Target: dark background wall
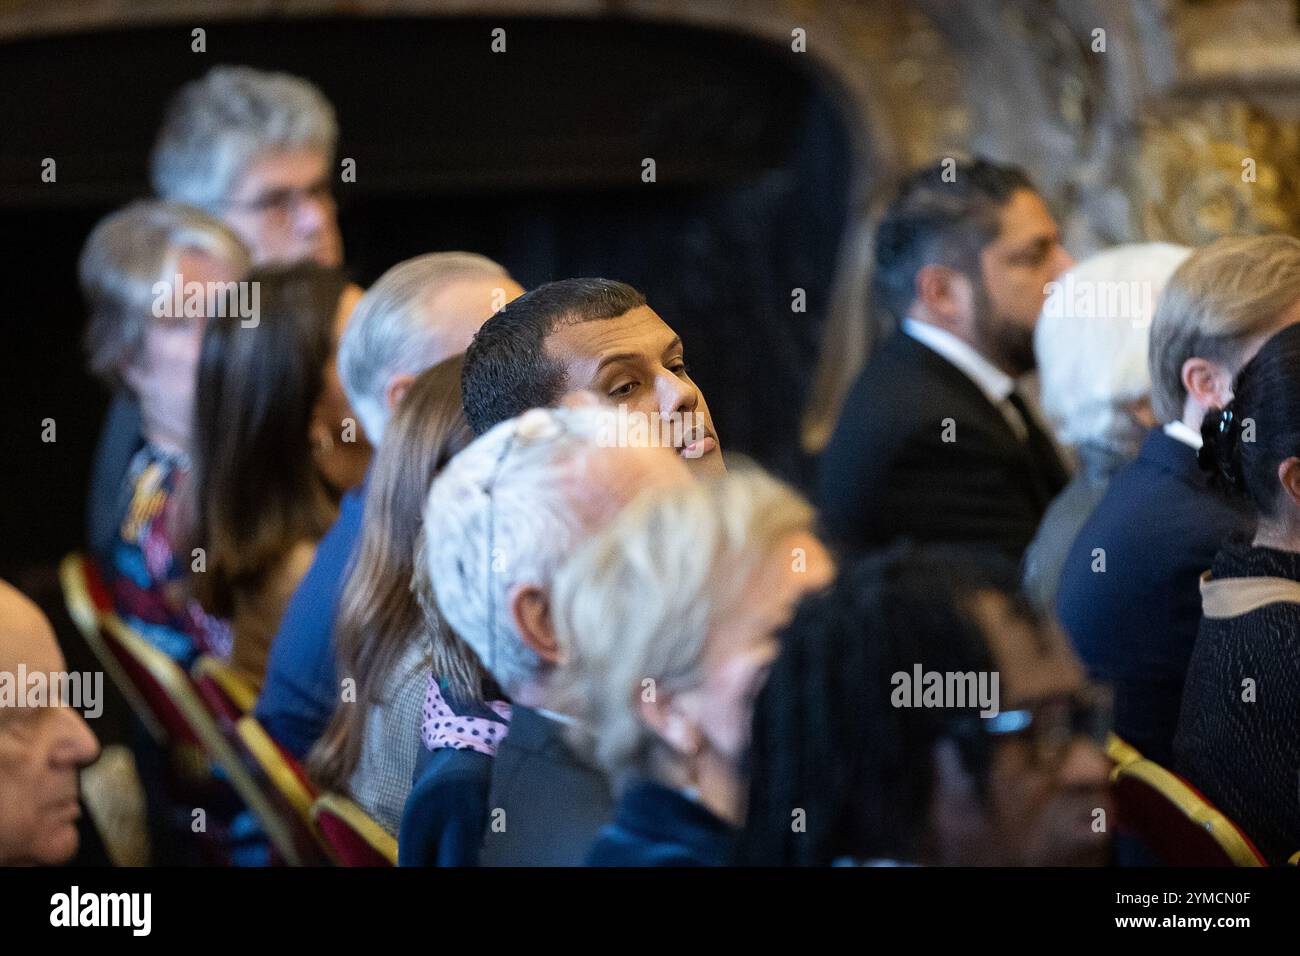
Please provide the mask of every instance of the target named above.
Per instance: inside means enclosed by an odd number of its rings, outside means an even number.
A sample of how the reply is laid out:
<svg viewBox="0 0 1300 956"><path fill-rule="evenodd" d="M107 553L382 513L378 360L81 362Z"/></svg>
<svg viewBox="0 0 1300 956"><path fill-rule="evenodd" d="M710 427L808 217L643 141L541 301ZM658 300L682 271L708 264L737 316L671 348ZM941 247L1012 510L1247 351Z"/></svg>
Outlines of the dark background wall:
<svg viewBox="0 0 1300 956"><path fill-rule="evenodd" d="M699 29L619 21L433 20L269 21L208 27L206 53L192 53L189 25L11 42L0 47L0 232L4 239L4 300L0 370L4 426L0 446L0 575L78 547L89 461L107 396L84 374L80 340L83 312L75 282L76 254L97 217L147 190L146 159L166 98L181 84L221 62L298 72L318 83L338 108L341 156L356 159L357 183L338 186L348 266L364 285L401 258L436 249L465 248L499 258L525 286L570 275L607 275L636 284L687 343L687 363L707 395L727 450L744 452L799 484L807 475L797 430L845 217L850 160L847 133L824 81L786 47ZM507 30L507 54L490 52L490 30ZM57 160L57 183L39 180L44 157ZM56 419L57 442L41 443L41 420ZM642 159L656 160L657 183L642 183ZM806 290L807 312L791 312L794 288Z"/></svg>

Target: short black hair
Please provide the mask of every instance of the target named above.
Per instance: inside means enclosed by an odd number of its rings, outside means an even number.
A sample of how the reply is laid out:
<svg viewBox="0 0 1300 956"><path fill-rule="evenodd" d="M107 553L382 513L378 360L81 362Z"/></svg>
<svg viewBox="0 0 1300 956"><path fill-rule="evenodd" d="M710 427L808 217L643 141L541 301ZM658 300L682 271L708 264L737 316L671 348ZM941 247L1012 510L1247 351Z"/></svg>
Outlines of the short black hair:
<svg viewBox="0 0 1300 956"><path fill-rule="evenodd" d="M916 296L915 284L917 273L927 264L939 263L978 277L978 253L999 234L998 214L1017 190L1037 191L1024 170L981 158L963 161L945 159L909 174L901 183L877 228L875 243L875 269L872 282L875 299L898 323L902 321Z"/></svg>
<svg viewBox="0 0 1300 956"><path fill-rule="evenodd" d="M978 705L962 710L894 707L891 675L922 665L927 672L991 672L996 666L987 636L971 611L976 593L991 590L1007 595L1016 614L1036 622L1035 614L1018 594L1016 570L1005 558L977 549L904 543L847 564L829 591L806 598L781 636L781 652L756 703L748 762L750 789L747 820L737 859L747 865L828 865L840 858L916 861L924 839L934 784L932 763L935 744L944 739L955 739L964 765L983 794L993 753L981 738L954 733L951 718L978 712ZM804 829L795 831L792 814L802 809Z"/></svg>
<svg viewBox="0 0 1300 956"><path fill-rule="evenodd" d="M564 394L567 385L565 369L545 352L545 341L559 326L616 317L647 303L644 295L626 283L602 278L573 278L543 284L510 302L484 323L467 350L460 388L467 422L477 436L499 423L532 408L554 406Z"/></svg>

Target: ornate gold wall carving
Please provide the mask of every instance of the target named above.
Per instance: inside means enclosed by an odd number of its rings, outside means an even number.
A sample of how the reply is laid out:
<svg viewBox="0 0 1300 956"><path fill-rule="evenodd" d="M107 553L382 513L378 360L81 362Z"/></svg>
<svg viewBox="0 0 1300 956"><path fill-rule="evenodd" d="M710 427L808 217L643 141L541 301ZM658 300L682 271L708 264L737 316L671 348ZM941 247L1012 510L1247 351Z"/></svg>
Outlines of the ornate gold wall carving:
<svg viewBox="0 0 1300 956"><path fill-rule="evenodd" d="M1300 165L1300 124L1269 115L1264 110L1241 101L1223 100L1199 103L1173 118L1145 120L1131 185L1142 237L1199 245L1224 235L1278 231L1295 233L1300 225L1300 197L1292 174Z"/></svg>

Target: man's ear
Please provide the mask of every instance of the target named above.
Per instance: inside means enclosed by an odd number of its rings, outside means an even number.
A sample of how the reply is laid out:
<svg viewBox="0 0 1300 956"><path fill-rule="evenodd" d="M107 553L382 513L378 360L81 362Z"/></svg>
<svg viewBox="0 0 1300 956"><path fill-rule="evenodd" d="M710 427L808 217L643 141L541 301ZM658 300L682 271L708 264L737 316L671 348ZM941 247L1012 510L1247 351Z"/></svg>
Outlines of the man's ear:
<svg viewBox="0 0 1300 956"><path fill-rule="evenodd" d="M548 594L540 587L525 584L514 586L509 597L509 605L512 619L518 632L526 644L543 660L552 664L557 663L560 655L551 619Z"/></svg>
<svg viewBox="0 0 1300 956"><path fill-rule="evenodd" d="M389 381L385 389L385 400L386 406L390 411L395 410L408 389L415 380L416 376L406 373L402 373L393 376Z"/></svg>
<svg viewBox="0 0 1300 956"><path fill-rule="evenodd" d="M678 696L653 688L642 692L639 704L639 717L663 741L676 752L684 756L697 755L703 743L703 737L695 723L686 717Z"/></svg>
<svg viewBox="0 0 1300 956"><path fill-rule="evenodd" d="M1289 497L1293 504L1300 505L1300 459L1292 455L1280 463L1277 472L1279 481L1285 494Z"/></svg>
<svg viewBox="0 0 1300 956"><path fill-rule="evenodd" d="M1204 410L1225 406L1231 399L1231 378L1221 366L1204 358L1192 357L1184 362L1181 371L1181 379L1188 396Z"/></svg>
<svg viewBox="0 0 1300 956"><path fill-rule="evenodd" d="M916 303L933 322L945 328L956 329L963 325L973 297L969 279L958 270L939 264L927 264L919 269L916 275Z"/></svg>

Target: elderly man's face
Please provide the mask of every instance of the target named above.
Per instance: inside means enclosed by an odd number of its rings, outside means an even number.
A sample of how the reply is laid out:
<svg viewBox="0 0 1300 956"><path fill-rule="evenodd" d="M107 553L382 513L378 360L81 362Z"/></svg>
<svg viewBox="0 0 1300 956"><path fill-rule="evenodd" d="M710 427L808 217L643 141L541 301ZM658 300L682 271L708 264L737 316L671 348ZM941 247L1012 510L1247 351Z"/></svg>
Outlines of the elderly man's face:
<svg viewBox="0 0 1300 956"><path fill-rule="evenodd" d="M641 306L617 317L561 326L546 339L546 353L565 368L569 390L589 390L611 405L625 407L628 413L643 416L655 431L671 439L683 461L699 474L719 474L725 470L715 428L705 399L686 369L684 348L679 336L648 306Z"/></svg>
<svg viewBox="0 0 1300 956"><path fill-rule="evenodd" d="M60 702L58 706L0 707L0 864L59 864L73 857L79 844L76 823L79 816L78 770L96 758L99 743L80 715ZM26 665L27 673L54 675L64 671L65 664L47 620L33 604L9 586L0 581L0 670L16 676L20 664Z"/></svg>
<svg viewBox="0 0 1300 956"><path fill-rule="evenodd" d="M313 261L320 265L336 267L342 264L342 242L339 230L328 156L314 149L268 151L255 160L237 181L221 212L223 218L247 245L257 266Z"/></svg>

